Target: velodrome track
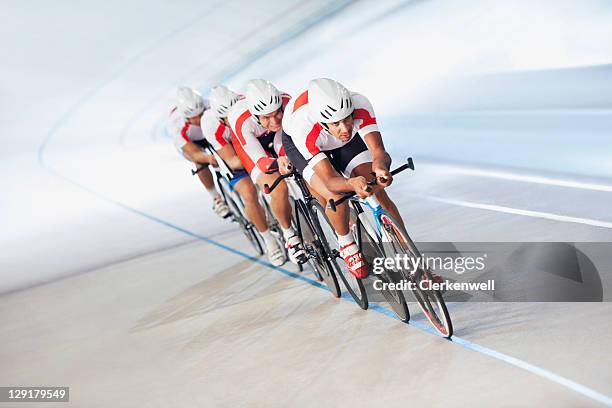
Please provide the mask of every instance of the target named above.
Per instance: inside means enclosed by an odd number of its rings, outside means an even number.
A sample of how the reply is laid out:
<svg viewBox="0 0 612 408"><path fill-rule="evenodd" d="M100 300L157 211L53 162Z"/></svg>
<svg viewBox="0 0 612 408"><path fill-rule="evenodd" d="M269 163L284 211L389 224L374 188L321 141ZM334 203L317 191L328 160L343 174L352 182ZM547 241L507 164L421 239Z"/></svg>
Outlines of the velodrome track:
<svg viewBox="0 0 612 408"><path fill-rule="evenodd" d="M296 2L284 2L286 22L271 29L269 49L262 55L258 44L246 44L254 27L243 25L230 36L212 35L214 23L238 13L243 20L272 9L270 2L248 10L228 2L198 5L189 19L169 5L154 10L153 21L134 20L143 4L100 6L99 15L83 11L76 24L90 27L82 39L64 38L61 30L54 32L58 54L66 58L91 47L104 29L108 49L99 46L89 61L50 61L46 71L36 67L34 76L17 77L16 85L45 90L38 102L16 98L12 120L3 125L3 140L8 148L1 168L8 200L3 203L2 261L0 291L0 385L70 385L73 406L237 406L337 405L528 406L612 406L610 303L450 303L456 335L451 343L432 334L421 314L412 308L414 322L407 326L390 317L382 306L364 313L348 300L336 300L311 280L308 271L299 276L291 266L278 269L254 258L238 230L212 215L208 198L164 135L163 121L174 83L188 83L207 88L201 79L235 81L259 71L258 64L246 66L239 56L259 57L259 64L274 68L273 50L326 29L325 23L359 11L354 4L330 14L323 1L301 6ZM604 178L574 177L534 169L515 170L478 163L456 164L419 156L395 143L394 157L415 156L417 172L398 178L392 192L407 219L412 236L421 241L612 241L611 191ZM223 66L208 44L199 47L187 41L197 35L209 37L220 50L229 44L244 44L236 59ZM132 23L129 36L108 26L108 13L121 9L113 18ZM39 120L26 127L21 111L27 107L41 112ZM605 294L612 289L609 269L600 271ZM48 29L56 28L53 17L35 21ZM66 10L47 11L60 22ZM23 135L18 141L7 137L18 130ZM68 81L57 72L73 73ZM11 15L16 22L21 15L14 9ZM78 77L87 68L92 75Z"/></svg>

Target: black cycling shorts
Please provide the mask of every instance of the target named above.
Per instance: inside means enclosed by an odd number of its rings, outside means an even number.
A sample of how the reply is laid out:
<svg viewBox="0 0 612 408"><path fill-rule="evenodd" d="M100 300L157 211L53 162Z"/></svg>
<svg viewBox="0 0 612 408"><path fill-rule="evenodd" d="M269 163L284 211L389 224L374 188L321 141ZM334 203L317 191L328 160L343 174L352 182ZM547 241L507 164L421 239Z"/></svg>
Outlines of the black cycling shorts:
<svg viewBox="0 0 612 408"><path fill-rule="evenodd" d="M342 147L327 151L323 151L333 166L339 173L343 174L347 177L350 177L350 172L358 165L365 162L371 162L371 155L369 155L367 146L358 132L349 142ZM287 133L283 132L282 137L282 143L287 156L298 172L302 173L308 182L310 176L303 173L311 159L306 160L296 147L291 138Z"/></svg>

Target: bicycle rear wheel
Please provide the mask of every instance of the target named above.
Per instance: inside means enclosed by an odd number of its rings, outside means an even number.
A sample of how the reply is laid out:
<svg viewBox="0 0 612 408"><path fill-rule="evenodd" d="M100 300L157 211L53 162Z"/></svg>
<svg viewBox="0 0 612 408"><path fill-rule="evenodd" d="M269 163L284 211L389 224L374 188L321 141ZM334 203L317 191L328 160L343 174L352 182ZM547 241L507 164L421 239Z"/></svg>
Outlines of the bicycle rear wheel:
<svg viewBox="0 0 612 408"><path fill-rule="evenodd" d="M372 269L374 258L379 258L394 257L396 254L390 254L385 252L379 236L375 238L370 236L365 229L361 221L356 215L353 210L351 217L355 222L357 226L357 237L359 246L368 265L370 272L369 276L375 279L379 279L382 283L381 293L393 311L402 322L408 322L410 319L410 314L402 291L395 289L389 289L389 285L399 283L397 271L385 269L381 274L374 274Z"/></svg>
<svg viewBox="0 0 612 408"><path fill-rule="evenodd" d="M429 281L430 284L433 280L430 271L425 268L419 268L416 272L412 274L402 268L401 272L404 278L413 282L411 291L421 309L427 318L437 331L443 336L447 338L451 337L453 333L452 321L444 300L441 294L438 290L426 289L422 289L420 285L423 280ZM385 246L391 246L390 250L398 254L405 254L412 258L420 259L421 255L414 243L399 223L388 214L383 214L380 218L382 228L387 237L389 242L382 243Z"/></svg>
<svg viewBox="0 0 612 408"><path fill-rule="evenodd" d="M338 250L339 246L336 233L325 213L324 209L317 201L313 201L310 205L311 210L314 215L313 223L316 228L320 228L319 235L326 246L328 251L328 261L341 279L348 292L358 305L361 308L365 310L368 308L368 297L362 280L355 277L350 273L343 259L338 260L340 255Z"/></svg>
<svg viewBox="0 0 612 408"><path fill-rule="evenodd" d="M302 240L308 257L308 261L319 281L324 281L330 291L334 297L340 297L341 293L337 278L331 265L327 259L327 255L319 234L314 231L313 223L305 212L305 206L297 205L297 215L299 223Z"/></svg>

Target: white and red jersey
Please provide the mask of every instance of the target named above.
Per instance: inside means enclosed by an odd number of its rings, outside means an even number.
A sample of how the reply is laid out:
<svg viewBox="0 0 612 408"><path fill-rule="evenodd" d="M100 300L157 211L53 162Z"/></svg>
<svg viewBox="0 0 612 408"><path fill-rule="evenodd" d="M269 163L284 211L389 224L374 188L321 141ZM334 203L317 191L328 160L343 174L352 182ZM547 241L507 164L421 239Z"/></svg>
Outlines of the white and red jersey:
<svg viewBox="0 0 612 408"><path fill-rule="evenodd" d="M167 128L173 140L174 145L181 154L183 154L182 148L188 142L200 143L205 140L201 128L198 126L190 124L188 120L179 113L175 106L171 111L168 120Z"/></svg>
<svg viewBox="0 0 612 408"><path fill-rule="evenodd" d="M305 91L296 98L290 101L285 110L282 123L284 132L290 136L299 151L307 161L323 151L329 151L342 147L351 141L354 136L358 133L363 137L372 132L379 131L376 120L373 108L369 100L364 96L358 93L351 92L351 97L354 107L353 115L354 119L353 133L351 139L344 142L327 132L321 124L311 119L308 114L308 91Z"/></svg>
<svg viewBox="0 0 612 408"><path fill-rule="evenodd" d="M232 131L230 127L226 125L223 120L219 119L211 109L205 111L201 119L201 128L204 136L210 145L216 150L218 150L227 145L232 143Z"/></svg>
<svg viewBox="0 0 612 408"><path fill-rule="evenodd" d="M248 109L245 98L237 102L231 109L228 114L228 119L233 131L232 141L235 150L242 162L245 168L250 174L254 182L261 172L266 170L273 152L278 156L284 156L284 151L282 148L282 129L276 132L270 132L265 128L253 117ZM286 107L291 98L289 94L282 93L282 107Z"/></svg>

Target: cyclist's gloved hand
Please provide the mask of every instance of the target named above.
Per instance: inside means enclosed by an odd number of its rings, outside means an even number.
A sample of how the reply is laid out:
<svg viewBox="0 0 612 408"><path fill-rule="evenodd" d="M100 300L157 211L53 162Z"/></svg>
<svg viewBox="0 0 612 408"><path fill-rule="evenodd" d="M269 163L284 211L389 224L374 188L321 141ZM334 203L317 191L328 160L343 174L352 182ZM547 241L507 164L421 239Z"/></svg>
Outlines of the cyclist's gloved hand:
<svg viewBox="0 0 612 408"><path fill-rule="evenodd" d="M387 187L391 184L393 180L393 176L391 174L388 169L382 168L377 168L373 167L373 173L376 177L377 183L382 186Z"/></svg>
<svg viewBox="0 0 612 408"><path fill-rule="evenodd" d="M264 157L266 158L262 158L257 161L257 165L261 171L267 174L270 174L278 171L279 167L278 162L276 158L268 157Z"/></svg>
<svg viewBox="0 0 612 408"><path fill-rule="evenodd" d="M288 174L290 173L292 169L292 165L287 156L280 156L277 160L279 168L280 173L283 175Z"/></svg>
<svg viewBox="0 0 612 408"><path fill-rule="evenodd" d="M218 163L216 159L213 155L209 155L209 160L208 164L209 164L215 167L218 167Z"/></svg>
<svg viewBox="0 0 612 408"><path fill-rule="evenodd" d="M357 195L361 198L366 198L372 195L372 188L368 185L365 177L361 176L357 176L349 179L348 181L351 186Z"/></svg>

